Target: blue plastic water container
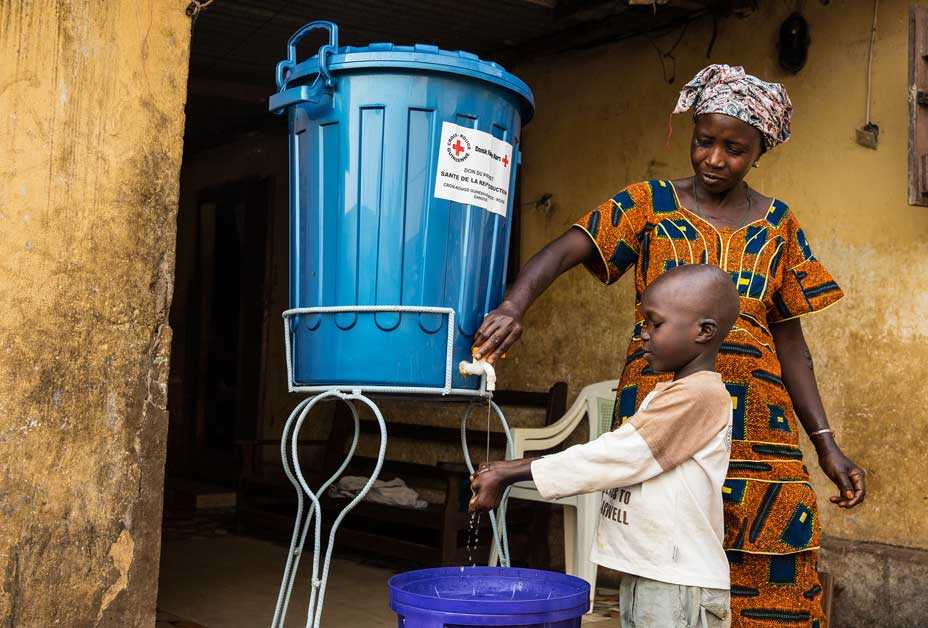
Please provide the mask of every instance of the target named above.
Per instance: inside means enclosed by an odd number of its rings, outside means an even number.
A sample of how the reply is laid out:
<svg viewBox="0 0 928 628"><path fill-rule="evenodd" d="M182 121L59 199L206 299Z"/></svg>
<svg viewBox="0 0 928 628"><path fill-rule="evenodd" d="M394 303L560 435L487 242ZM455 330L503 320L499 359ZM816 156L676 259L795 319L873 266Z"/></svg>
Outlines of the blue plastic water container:
<svg viewBox="0 0 928 628"><path fill-rule="evenodd" d="M489 626L515 628L578 628L582 617L589 609L590 584L582 579L560 573L530 569L491 567L446 567L405 572L389 579L389 597L391 609L398 614L398 628L458 628L466 626Z"/></svg>
<svg viewBox="0 0 928 628"><path fill-rule="evenodd" d="M504 289L521 125L533 116L533 96L527 85L501 67L467 52L442 50L430 45L373 44L363 47L339 47L336 25L317 21L298 30L288 43L288 58L277 65L278 92L270 97L270 109L289 116L290 186L290 307L299 309L289 317L291 387L404 387L434 392L467 392L478 388L479 379L460 377L454 364L470 358L469 348L485 314L500 303ZM312 30L327 30L329 42L308 60L297 62L296 44Z"/></svg>

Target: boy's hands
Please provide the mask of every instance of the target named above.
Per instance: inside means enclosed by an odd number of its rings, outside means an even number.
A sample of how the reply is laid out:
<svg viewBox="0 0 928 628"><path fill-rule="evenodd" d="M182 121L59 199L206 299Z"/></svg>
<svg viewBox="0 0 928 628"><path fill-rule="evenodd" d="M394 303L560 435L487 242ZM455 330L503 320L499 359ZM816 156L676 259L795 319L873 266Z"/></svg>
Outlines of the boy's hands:
<svg viewBox="0 0 928 628"><path fill-rule="evenodd" d="M471 490L473 494L469 504L469 512L479 512L493 510L498 505L505 487L502 474L499 468L505 462L493 462L491 463L481 463L476 471L471 477Z"/></svg>
<svg viewBox="0 0 928 628"><path fill-rule="evenodd" d="M505 489L513 483L532 479L531 468L532 458L522 458L522 459L481 463L476 471L471 477L471 488L473 496L469 504L469 512L488 511L494 509L499 503Z"/></svg>

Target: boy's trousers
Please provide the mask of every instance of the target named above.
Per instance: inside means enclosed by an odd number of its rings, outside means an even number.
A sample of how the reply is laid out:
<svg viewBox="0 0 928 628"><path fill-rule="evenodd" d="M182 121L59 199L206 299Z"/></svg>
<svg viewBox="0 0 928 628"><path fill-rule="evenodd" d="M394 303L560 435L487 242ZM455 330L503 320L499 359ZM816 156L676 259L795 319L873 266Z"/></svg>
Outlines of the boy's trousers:
<svg viewBox="0 0 928 628"><path fill-rule="evenodd" d="M729 628L731 623L730 612L730 594L728 590L706 588L666 583L626 574L622 579L620 589L620 624L622 628Z"/></svg>

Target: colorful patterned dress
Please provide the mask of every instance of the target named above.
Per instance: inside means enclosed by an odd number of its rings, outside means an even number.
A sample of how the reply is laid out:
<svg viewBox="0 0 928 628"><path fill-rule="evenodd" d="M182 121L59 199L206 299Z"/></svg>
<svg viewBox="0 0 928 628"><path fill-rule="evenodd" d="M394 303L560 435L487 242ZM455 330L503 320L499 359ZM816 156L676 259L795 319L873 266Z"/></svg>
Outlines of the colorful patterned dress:
<svg viewBox="0 0 928 628"><path fill-rule="evenodd" d="M730 560L733 627L786 625L825 628L816 563L820 532L815 496L799 445L799 424L783 381L769 326L831 305L844 294L812 252L801 227L785 202L772 201L765 216L739 229L718 229L681 205L671 182L655 180L632 185L582 218L576 226L588 233L598 248L598 256L588 269L606 284L616 281L626 270L634 267L637 302L646 287L665 271L682 264L710 263L730 273L740 292L741 315L721 347L717 367L732 397L734 422L731 459L723 496L725 507L725 545ZM617 397L615 420L617 424L631 416L656 383L669 377L653 373L642 356L640 330L642 316L636 307L636 327L628 349Z"/></svg>

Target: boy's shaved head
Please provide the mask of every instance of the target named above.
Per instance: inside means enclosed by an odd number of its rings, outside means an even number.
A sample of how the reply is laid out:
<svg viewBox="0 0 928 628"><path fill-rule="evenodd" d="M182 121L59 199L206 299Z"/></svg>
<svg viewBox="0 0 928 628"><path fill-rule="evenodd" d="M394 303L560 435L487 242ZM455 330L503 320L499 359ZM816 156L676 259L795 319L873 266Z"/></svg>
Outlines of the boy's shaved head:
<svg viewBox="0 0 928 628"><path fill-rule="evenodd" d="M651 284L642 296L639 307L643 316L641 337L644 356L654 371L684 373L695 364L714 364L716 354L739 314L739 296L729 274L715 266L702 264L679 266L664 273Z"/></svg>
<svg viewBox="0 0 928 628"><path fill-rule="evenodd" d="M729 274L723 271L717 266L705 264L680 265L664 273L649 286L649 290L667 290L675 300L702 317L715 319L718 324L720 339L724 339L737 319L740 309L739 295Z"/></svg>

